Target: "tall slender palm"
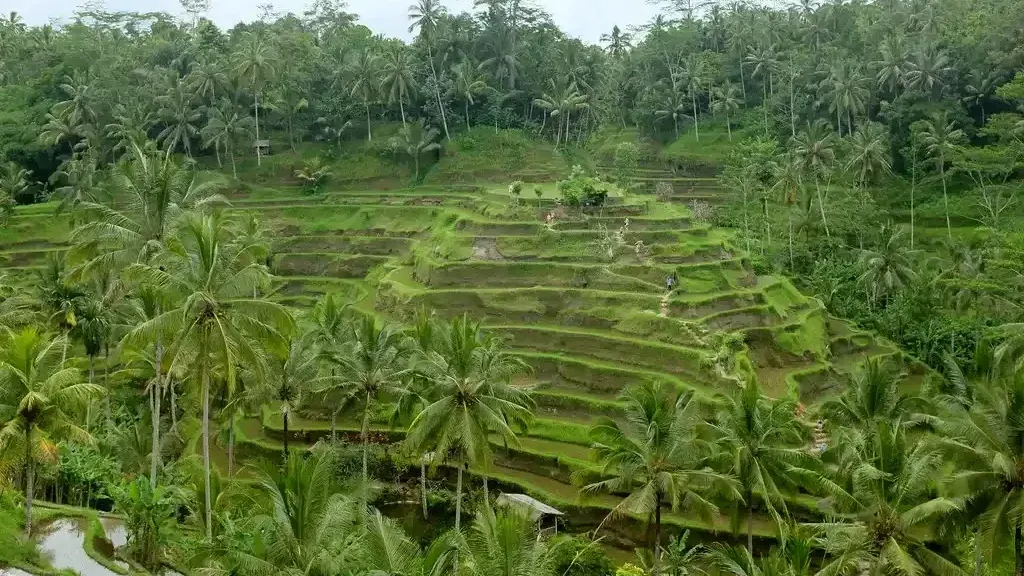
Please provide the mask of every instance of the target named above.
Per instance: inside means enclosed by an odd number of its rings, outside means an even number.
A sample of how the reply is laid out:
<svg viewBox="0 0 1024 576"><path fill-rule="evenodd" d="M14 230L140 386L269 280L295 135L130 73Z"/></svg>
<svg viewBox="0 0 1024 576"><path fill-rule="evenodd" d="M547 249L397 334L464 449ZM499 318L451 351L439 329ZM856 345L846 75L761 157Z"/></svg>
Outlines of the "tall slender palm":
<svg viewBox="0 0 1024 576"><path fill-rule="evenodd" d="M930 96L935 96L940 93L946 84L946 78L953 72L953 68L950 64L949 59L945 52L930 46L923 46L914 51L906 65L906 71L904 75L905 82L908 88L919 90Z"/></svg>
<svg viewBox="0 0 1024 576"><path fill-rule="evenodd" d="M622 32L618 25L614 25L610 34L603 34L600 38L600 42L605 45L605 50L614 58L620 58L627 54L628 50L632 47L632 34Z"/></svg>
<svg viewBox="0 0 1024 576"><path fill-rule="evenodd" d="M220 148L224 148L228 155L231 163L233 178L238 179L234 150L239 140L252 134L254 123L251 117L239 114L238 110L228 100L222 100L219 106L208 109L208 122L201 132L205 146L214 146L219 167L221 164Z"/></svg>
<svg viewBox="0 0 1024 576"><path fill-rule="evenodd" d="M0 168L0 195L3 195L7 200L6 204L9 209L8 218L13 212L13 207L19 199L23 198L28 192L30 188L29 179L32 173L11 160Z"/></svg>
<svg viewBox="0 0 1024 576"><path fill-rule="evenodd" d="M774 45L759 49L749 48L748 53L743 62L753 68L751 77L761 77L763 95L762 102L765 134L768 134L768 127L769 89L771 89L773 69L777 68L778 62Z"/></svg>
<svg viewBox="0 0 1024 576"><path fill-rule="evenodd" d="M730 460L729 468L739 481L747 508L747 549L753 555L753 512L755 493L764 503L764 507L780 528L783 529L783 518L787 513L784 495L814 477L812 470L814 463L806 450L806 429L795 419L796 403L788 400L772 400L763 396L756 378L750 378L742 389L725 398L712 428L718 433L724 456Z"/></svg>
<svg viewBox="0 0 1024 576"><path fill-rule="evenodd" d="M898 89L904 82L909 53L905 47L902 37L895 34L885 39L881 47L879 59L871 63L876 72L876 84L879 89L886 88L894 96L898 96Z"/></svg>
<svg viewBox="0 0 1024 576"><path fill-rule="evenodd" d="M711 497L713 493L724 492L738 500L742 497L735 482L710 468L713 447L698 434L697 427L703 421L697 401L691 393L680 394L669 385L658 382L631 386L622 395L626 417L622 422L604 418L591 429L590 435L605 479L582 487L585 493L629 493L615 507L609 515L631 515L644 517L654 522L654 574L660 573L662 511L666 504L673 510L686 509L711 522L718 510Z"/></svg>
<svg viewBox="0 0 1024 576"><path fill-rule="evenodd" d="M850 142L850 158L846 165L846 169L853 172L856 180L861 187L874 182L891 171L891 165L888 155L888 146L886 141L884 128L876 123L870 122L861 126L854 132Z"/></svg>
<svg viewBox="0 0 1024 576"><path fill-rule="evenodd" d="M793 242L793 209L802 195L803 187L803 169L801 159L791 152L785 155L775 166L775 181L773 188L780 193L783 202L787 207L790 265L792 269L794 263Z"/></svg>
<svg viewBox="0 0 1024 576"><path fill-rule="evenodd" d="M696 54L690 54L683 62L680 72L691 98L696 141L699 142L699 128L697 102L697 95L700 90L706 68L702 59Z"/></svg>
<svg viewBox="0 0 1024 576"><path fill-rule="evenodd" d="M454 87L453 87L459 97L464 101L465 117L467 130L471 128L470 114L469 111L471 106L475 104L474 97L486 93L488 86L486 82L486 77L477 73L476 67L470 60L464 60L452 67Z"/></svg>
<svg viewBox="0 0 1024 576"><path fill-rule="evenodd" d="M87 443L92 440L89 434L75 423L76 416L90 399L100 394L103 390L95 385L81 382L78 369L61 367L60 359L64 345L64 337L52 338L33 327L26 327L17 332L5 329L0 346L0 445L0 466L6 473L19 463L23 466L25 487L25 536L31 536L35 470L36 463L41 461L54 462L58 455L57 441L69 440Z"/></svg>
<svg viewBox="0 0 1024 576"><path fill-rule="evenodd" d="M494 433L509 446L517 447L519 443L512 426L516 424L527 425L532 419L532 400L528 393L510 384L511 376L526 369L525 364L505 350L501 341L484 333L478 324L464 316L455 318L440 332L437 350L430 354L422 369L433 381L436 388L436 399L420 412L412 423L407 438L407 447L415 453L435 452L435 461L453 462L457 467L456 508L455 526L458 530L461 522L463 470L470 465L482 466L486 475L491 458L490 434Z"/></svg>
<svg viewBox="0 0 1024 576"><path fill-rule="evenodd" d="M56 213L70 212L73 225L79 216L81 207L84 203L97 201L102 192L99 180L104 176L97 169L97 163L91 152L82 153L77 151L69 159L62 163L51 177L51 183L61 184L54 187L52 197L59 198L60 202Z"/></svg>
<svg viewBox="0 0 1024 576"><path fill-rule="evenodd" d="M187 156L191 157L191 139L199 134L199 130L196 125L202 117L201 110L193 105L193 94L183 79L178 79L175 85L163 96L159 100L160 106L158 113L166 125L157 137L158 141L162 142L167 154L172 154L180 143L185 151Z"/></svg>
<svg viewBox="0 0 1024 576"><path fill-rule="evenodd" d="M922 406L922 400L916 396L903 394L900 389L904 376L892 362L886 359L869 358L855 374L848 388L839 398L825 402L822 407L822 413L830 420L840 425L854 429L868 437L876 432L880 423L898 422L907 427L915 426L922 423L923 419L919 412Z"/></svg>
<svg viewBox="0 0 1024 576"><path fill-rule="evenodd" d="M575 82L564 79L557 80L549 79L550 90L542 94L541 98L535 99L533 103L547 111L552 118L558 118L556 141L556 149L562 141L563 125L566 144L569 138L569 127L572 113L588 106L587 102L588 96L580 92Z"/></svg>
<svg viewBox="0 0 1024 576"><path fill-rule="evenodd" d="M105 130L107 138L115 141L112 152L117 158L122 159L130 158L133 150L136 146L142 147L147 138L148 132L155 122L157 115L141 104L118 104L114 110L112 122L106 125Z"/></svg>
<svg viewBox="0 0 1024 576"><path fill-rule="evenodd" d="M439 18L444 14L444 10L437 0L419 0L409 7L409 18L412 22L408 30L412 33L417 27L420 31L419 36L427 46L429 64L434 87L436 101L442 118L442 123L447 140L451 140L446 118L444 103L441 97L439 80L434 61L433 45L437 40L436 35Z"/></svg>
<svg viewBox="0 0 1024 576"><path fill-rule="evenodd" d="M411 98L417 87L417 83L415 79L407 50L404 46L396 46L387 53L382 70L381 86L383 91L388 94L388 104L392 105L397 102L399 104L403 126L406 126L405 101Z"/></svg>
<svg viewBox="0 0 1024 576"><path fill-rule="evenodd" d="M903 227L897 227L892 230L879 248L875 250L863 250L859 258L859 263L863 270L857 281L868 290L871 300L875 301L879 298L887 299L895 293L905 289L917 278L912 252L906 244L907 229Z"/></svg>
<svg viewBox="0 0 1024 576"><path fill-rule="evenodd" d="M680 135L679 128L679 119L686 117L686 103L685 94L681 91L675 88L665 91L663 98L654 113L655 119L660 120L670 118L674 121L675 135L678 140Z"/></svg>
<svg viewBox="0 0 1024 576"><path fill-rule="evenodd" d="M368 141L372 141L372 130L370 116L370 103L375 100L380 84L380 75L379 58L371 49L367 48L360 52L357 57L346 66L345 71L350 83L349 97L357 98L363 102L366 116Z"/></svg>
<svg viewBox="0 0 1024 576"><path fill-rule="evenodd" d="M259 121L260 101L261 94L267 83L276 73L277 62L272 50L265 40L256 32L246 32L240 46L239 50L233 54L234 66L234 71L237 77L253 92L254 100L256 139L259 140L259 133L260 125ZM256 147L258 165L261 165L261 153L260 148Z"/></svg>
<svg viewBox="0 0 1024 576"><path fill-rule="evenodd" d="M931 118L927 120L923 130L920 134L920 142L928 155L934 159L941 178L948 239L952 242L952 236L948 200L946 172L946 162L954 153L957 145L965 140L964 132L956 127L956 122L948 118L947 112L943 111L934 114Z"/></svg>
<svg viewBox="0 0 1024 576"><path fill-rule="evenodd" d="M715 97L711 107L716 114L722 114L726 117L728 137L732 142L731 123L731 118L736 115L743 104L743 101L736 86L728 82L726 82L714 90Z"/></svg>
<svg viewBox="0 0 1024 576"><path fill-rule="evenodd" d="M954 495L979 512L977 550L992 561L1012 546L1016 574L1024 573L1024 509L1013 504L1024 498L1024 419L1024 380L1017 378L986 377L979 381L967 380L957 366L951 372L958 376L956 385L964 400L972 398L968 404L953 403L950 407L951 413L939 426L939 445L949 460L957 463L958 471L946 480Z"/></svg>
<svg viewBox="0 0 1024 576"><path fill-rule="evenodd" d="M251 384L245 392L246 397L245 404L253 406L269 406L281 415L283 424L283 460L289 459L289 424L292 414L299 410L308 400L309 395L316 390L321 390L331 385L332 379L330 375L322 373L320 363L321 357L316 345L316 335L312 331L292 337L288 345L287 354L282 358L272 360L269 372L262 376L255 374L251 376Z"/></svg>
<svg viewBox="0 0 1024 576"><path fill-rule="evenodd" d="M822 193L821 186L822 177L829 174L835 161L835 151L833 135L825 121L818 118L814 123L809 123L793 140L793 152L799 159L805 173L810 175L814 181L823 226L826 232L826 236L830 236L825 213L825 198Z"/></svg>
<svg viewBox="0 0 1024 576"><path fill-rule="evenodd" d="M210 500L210 464L209 439L211 378L217 371L229 390L235 388L237 365L245 365L250 373L267 374L267 353L282 353L288 335L294 331L294 321L287 309L279 304L253 296L259 288L269 285L270 276L252 244L232 241L242 236L236 226L221 213L188 215L170 246L151 263L137 263L128 267L129 277L176 295L175 306L133 329L126 337L126 344L137 344L159 340L171 341L169 349L174 351L170 370L189 374L199 387L202 409L203 466L206 495L205 512L207 539L212 537L212 510Z"/></svg>
<svg viewBox="0 0 1024 576"><path fill-rule="evenodd" d="M848 62L840 62L832 66L827 76L819 85L825 99L828 103L830 112L835 112L837 121L837 129L842 137L842 121L845 116L847 124L847 132L852 134L852 116L864 113L869 91L863 85L864 79L859 70Z"/></svg>
<svg viewBox="0 0 1024 576"><path fill-rule="evenodd" d="M310 313L308 319L314 344L318 349L323 358L328 359L336 352L343 341L349 326L348 304L343 304L340 296L335 293L329 293L316 303ZM322 386L313 387L313 391L321 391L324 395L326 405L331 407L331 441L336 440L337 420L338 413L344 406L338 396L341 391L339 381L336 377L336 368L332 367L331 374L330 386L327 390Z"/></svg>
<svg viewBox="0 0 1024 576"><path fill-rule="evenodd" d="M218 100L218 91L223 90L229 83L228 76L219 64L211 62L195 61L190 64L190 71L185 80L195 96L211 107Z"/></svg>
<svg viewBox="0 0 1024 576"><path fill-rule="evenodd" d="M368 460L371 416L378 407L387 400L401 396L403 376L409 371L403 360L402 334L392 325L380 325L372 316L366 316L349 328L347 337L340 350L328 352L330 360L339 367L335 383L326 383L317 389L323 392L336 385L341 387L346 407L361 409L362 414L360 432L360 439L362 446L362 478L364 495L369 485Z"/></svg>

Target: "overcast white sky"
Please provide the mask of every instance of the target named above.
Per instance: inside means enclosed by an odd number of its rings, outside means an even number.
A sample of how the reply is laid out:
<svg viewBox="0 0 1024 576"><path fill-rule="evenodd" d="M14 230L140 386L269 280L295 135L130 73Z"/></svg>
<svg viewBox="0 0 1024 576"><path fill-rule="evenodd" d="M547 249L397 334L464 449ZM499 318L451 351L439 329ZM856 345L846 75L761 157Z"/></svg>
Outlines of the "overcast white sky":
<svg viewBox="0 0 1024 576"><path fill-rule="evenodd" d="M623 29L648 22L656 12L656 7L650 5L644 0L533 0L534 4L549 12L557 24L569 34L591 43L597 42L601 34L609 32L616 23ZM349 11L357 13L360 21L378 33L405 38L409 38L407 12L411 0L348 0ZM12 10L19 12L28 24L37 25L56 19L68 18L83 0L0 0L0 14L5 14ZM256 19L259 12L258 6L267 0L211 0L210 16L220 27L230 27L239 21ZM107 10L164 11L174 14L184 14L178 0L105 0L103 4ZM301 13L310 2L306 0L272 0L276 11ZM453 12L471 9L473 0L441 0Z"/></svg>

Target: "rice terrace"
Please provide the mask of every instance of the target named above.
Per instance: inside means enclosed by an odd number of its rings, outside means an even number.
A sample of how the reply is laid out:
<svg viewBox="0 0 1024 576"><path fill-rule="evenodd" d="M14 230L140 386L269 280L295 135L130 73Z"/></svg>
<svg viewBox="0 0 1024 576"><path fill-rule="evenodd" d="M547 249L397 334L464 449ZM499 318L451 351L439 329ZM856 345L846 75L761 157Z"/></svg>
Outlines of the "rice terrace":
<svg viewBox="0 0 1024 576"><path fill-rule="evenodd" d="M295 14L265 9L261 19L219 29L207 1L181 0L186 16L80 8L62 25L37 25L12 12L0 27L0 574L434 575L450 571L476 576L1024 575L1024 239L1019 191L1024 145L1024 87L1016 26L997 16L1013 2L802 3L791 8L661 1L654 21L583 42L559 28L543 0L479 0L468 13L425 0L408 7L409 42L375 34L338 0L319 0Z"/></svg>

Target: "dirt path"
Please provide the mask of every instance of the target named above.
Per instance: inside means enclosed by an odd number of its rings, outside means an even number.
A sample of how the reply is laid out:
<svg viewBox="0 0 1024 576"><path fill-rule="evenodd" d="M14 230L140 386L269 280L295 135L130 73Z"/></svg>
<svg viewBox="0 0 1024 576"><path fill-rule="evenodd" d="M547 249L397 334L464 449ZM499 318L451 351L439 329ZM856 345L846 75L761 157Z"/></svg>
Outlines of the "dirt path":
<svg viewBox="0 0 1024 576"><path fill-rule="evenodd" d="M659 316L664 317L668 317L669 313L669 301L671 293L667 293L662 296L660 303L660 309Z"/></svg>

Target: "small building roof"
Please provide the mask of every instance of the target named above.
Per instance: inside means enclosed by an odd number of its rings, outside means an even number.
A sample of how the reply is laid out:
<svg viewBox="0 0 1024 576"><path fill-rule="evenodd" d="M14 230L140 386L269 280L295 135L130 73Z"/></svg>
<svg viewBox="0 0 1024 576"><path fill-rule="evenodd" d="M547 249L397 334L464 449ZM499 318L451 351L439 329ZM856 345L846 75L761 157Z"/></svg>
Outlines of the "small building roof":
<svg viewBox="0 0 1024 576"><path fill-rule="evenodd" d="M271 143L269 139L263 139L259 140L255 140L253 143L253 147L268 147L272 144Z"/></svg>
<svg viewBox="0 0 1024 576"><path fill-rule="evenodd" d="M534 519L544 516L560 516L564 515L562 512L525 494L518 494L502 493L497 500L497 504L509 506L512 505L523 507L530 511Z"/></svg>

